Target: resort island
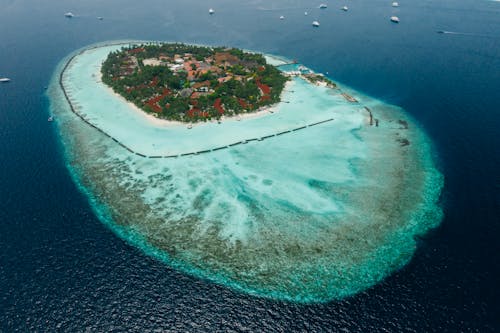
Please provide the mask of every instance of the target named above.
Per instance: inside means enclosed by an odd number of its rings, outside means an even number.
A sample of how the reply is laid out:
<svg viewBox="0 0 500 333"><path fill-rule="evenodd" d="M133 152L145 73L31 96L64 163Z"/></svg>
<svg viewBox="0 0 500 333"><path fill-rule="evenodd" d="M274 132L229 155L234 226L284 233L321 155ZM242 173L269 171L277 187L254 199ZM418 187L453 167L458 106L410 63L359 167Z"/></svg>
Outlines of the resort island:
<svg viewBox="0 0 500 333"><path fill-rule="evenodd" d="M301 303L321 303L350 296L371 287L408 263L416 249L416 238L440 223L442 216L439 200L443 179L433 160L432 144L426 134L403 109L331 81L298 62L277 56L248 53L237 49L176 44L119 41L90 46L77 51L63 60L56 71L48 92L71 174L89 200L98 217L121 238L178 270L253 295ZM236 115L221 122L207 120Z"/></svg>
<svg viewBox="0 0 500 333"><path fill-rule="evenodd" d="M102 81L123 97L144 111L162 119L186 122L204 121L229 116L256 111L262 108L280 102L280 96L288 78L277 68L267 63L264 55L245 52L235 48L207 47L174 43L152 44L132 45L110 53L101 68Z"/></svg>

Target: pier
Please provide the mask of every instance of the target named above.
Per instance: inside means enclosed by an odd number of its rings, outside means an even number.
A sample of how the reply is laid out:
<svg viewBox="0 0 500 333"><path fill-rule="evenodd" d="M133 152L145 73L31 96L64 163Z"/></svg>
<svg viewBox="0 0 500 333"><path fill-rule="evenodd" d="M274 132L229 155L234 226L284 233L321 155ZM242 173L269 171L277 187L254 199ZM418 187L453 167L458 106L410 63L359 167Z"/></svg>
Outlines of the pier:
<svg viewBox="0 0 500 333"><path fill-rule="evenodd" d="M350 95L346 93L341 93L342 96L348 101L353 103L357 103L359 101L357 100L353 97Z"/></svg>
<svg viewBox="0 0 500 333"><path fill-rule="evenodd" d="M365 105L364 109L369 113L370 121L370 126L373 126L373 116L371 110L367 107Z"/></svg>
<svg viewBox="0 0 500 333"><path fill-rule="evenodd" d="M292 60L294 61L284 63L277 65L274 66L277 67L278 67L290 65L295 65L299 63L295 60Z"/></svg>

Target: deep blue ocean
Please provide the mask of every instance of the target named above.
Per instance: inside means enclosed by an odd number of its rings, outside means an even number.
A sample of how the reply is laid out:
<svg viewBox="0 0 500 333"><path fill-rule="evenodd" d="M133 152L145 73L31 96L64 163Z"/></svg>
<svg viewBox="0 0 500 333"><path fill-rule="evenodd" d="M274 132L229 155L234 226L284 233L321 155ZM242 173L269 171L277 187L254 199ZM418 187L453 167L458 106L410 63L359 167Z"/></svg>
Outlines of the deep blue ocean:
<svg viewBox="0 0 500 333"><path fill-rule="evenodd" d="M12 82L0 86L0 332L152 332L500 332L500 2L481 0L401 0L398 10L387 0L349 0L349 12L339 10L347 1L328 0L329 9L319 11L320 1L303 0L249 1L236 0L184 1L153 0L63 1L0 0L0 75L12 78ZM85 196L76 187L67 169L55 125L47 121L49 104L44 92L59 61L71 52L92 43L125 39L165 40L242 47L292 58L357 90L402 107L420 123L433 140L445 181L442 200L445 216L440 226L419 240L417 253L408 265L369 290L347 299L319 305L300 305L252 297L180 273L147 256L114 235L95 217ZM394 14L402 20L397 26L388 20ZM62 14L70 10L77 16L68 20ZM316 30L310 24L316 18L322 23ZM210 7L216 10L215 16L207 15Z"/></svg>

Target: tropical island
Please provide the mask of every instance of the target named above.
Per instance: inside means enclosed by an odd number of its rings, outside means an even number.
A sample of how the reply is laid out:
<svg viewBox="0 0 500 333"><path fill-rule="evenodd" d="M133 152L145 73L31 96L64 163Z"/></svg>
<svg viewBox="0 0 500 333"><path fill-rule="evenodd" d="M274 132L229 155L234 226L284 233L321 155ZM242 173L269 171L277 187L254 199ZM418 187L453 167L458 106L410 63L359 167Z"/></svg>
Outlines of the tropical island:
<svg viewBox="0 0 500 333"><path fill-rule="evenodd" d="M178 44L159 44L131 46L128 41L93 45L74 53L60 64L48 89L52 110L75 182L84 189L99 218L119 236L178 270L254 295L303 303L324 302L349 296L371 287L408 262L416 248L415 239L440 222L442 216L439 201L443 180L434 163L431 142L418 125L399 108L335 83L294 61L266 55L267 67L261 56L223 48L200 48ZM283 99L264 117L248 117L243 121L208 122L194 126L153 118L150 114L185 121L201 121L221 115L215 106L218 97L225 116L240 104L242 113L255 110L241 106L240 99L254 108ZM210 69L212 76L203 90L195 86ZM112 84L128 98L129 102L111 89ZM246 97L239 94L247 88L254 91ZM226 82L237 85L238 89L229 90ZM256 83L268 85L269 90L264 90ZM137 110L135 103L151 114Z"/></svg>
<svg viewBox="0 0 500 333"><path fill-rule="evenodd" d="M222 117L252 112L279 102L281 94L288 79L279 69L267 63L264 55L245 52L235 48L197 46L178 43L151 44L131 45L110 53L101 66L102 81L127 100L146 112L162 119L187 122L205 121Z"/></svg>

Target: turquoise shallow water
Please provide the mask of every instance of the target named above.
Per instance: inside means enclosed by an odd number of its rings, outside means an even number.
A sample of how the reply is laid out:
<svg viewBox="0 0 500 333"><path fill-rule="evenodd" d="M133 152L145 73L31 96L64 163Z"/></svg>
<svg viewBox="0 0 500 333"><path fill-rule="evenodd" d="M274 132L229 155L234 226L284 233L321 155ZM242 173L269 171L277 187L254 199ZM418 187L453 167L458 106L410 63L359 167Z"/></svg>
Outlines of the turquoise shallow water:
<svg viewBox="0 0 500 333"><path fill-rule="evenodd" d="M297 131L204 154L165 159L149 159L134 155L85 123L71 112L59 86L57 72L50 88L52 110L56 114L68 162L76 180L91 200L97 215L122 237L180 270L257 295L301 302L322 302L351 295L369 287L406 263L415 250L414 237L437 225L441 218L441 210L436 204L442 185L442 177L433 163L431 144L421 129L398 108L342 87L360 102L351 104L336 90L313 86L298 78L294 79L283 96L285 102L273 108L275 112L259 117L198 125L189 131L185 126L155 125L113 95L98 82L98 65L113 46L94 49L76 57L63 75L63 83L73 105L87 120L132 149L146 155L173 155L219 147L243 140L270 135L326 120L334 120ZM366 105L380 121L380 127L370 126Z"/></svg>

